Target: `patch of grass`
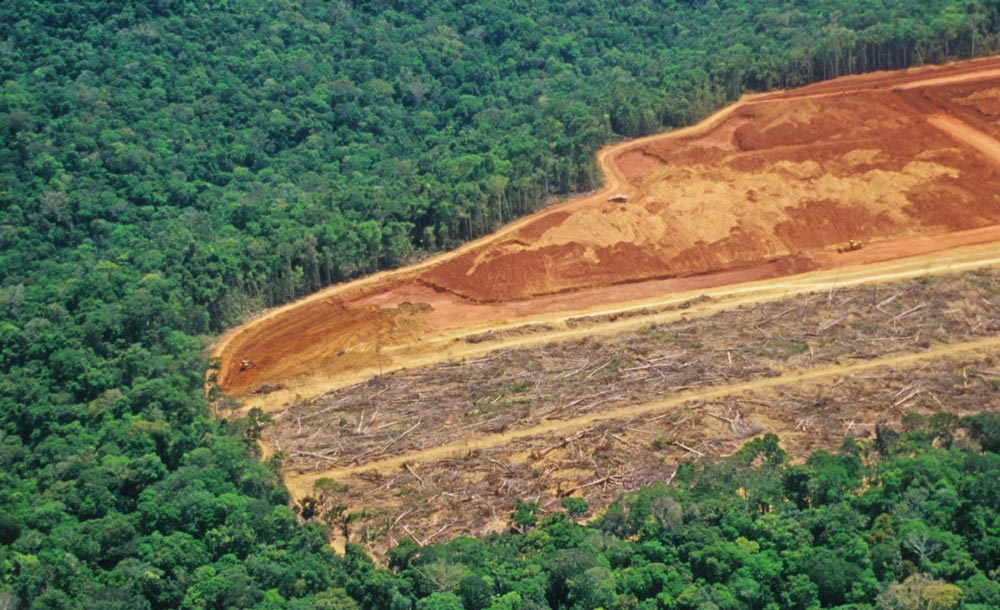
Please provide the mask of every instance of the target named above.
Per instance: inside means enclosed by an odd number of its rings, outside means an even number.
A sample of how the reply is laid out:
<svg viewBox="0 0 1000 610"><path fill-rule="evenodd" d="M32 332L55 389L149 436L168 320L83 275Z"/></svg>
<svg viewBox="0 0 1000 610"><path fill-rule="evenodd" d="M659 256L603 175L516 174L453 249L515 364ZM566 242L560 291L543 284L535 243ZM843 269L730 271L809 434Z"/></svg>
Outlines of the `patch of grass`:
<svg viewBox="0 0 1000 610"><path fill-rule="evenodd" d="M652 450L657 451L661 451L665 449L673 444L673 438L668 436L663 435L659 435L651 441L650 446Z"/></svg>
<svg viewBox="0 0 1000 610"><path fill-rule="evenodd" d="M333 494L336 493L345 493L349 490L349 486L346 484L338 482L328 478L319 478L314 484L314 489L318 492Z"/></svg>
<svg viewBox="0 0 1000 610"><path fill-rule="evenodd" d="M527 391L529 387L529 383L522 381L518 381L520 382L515 382L508 385L505 390L504 394L519 394Z"/></svg>

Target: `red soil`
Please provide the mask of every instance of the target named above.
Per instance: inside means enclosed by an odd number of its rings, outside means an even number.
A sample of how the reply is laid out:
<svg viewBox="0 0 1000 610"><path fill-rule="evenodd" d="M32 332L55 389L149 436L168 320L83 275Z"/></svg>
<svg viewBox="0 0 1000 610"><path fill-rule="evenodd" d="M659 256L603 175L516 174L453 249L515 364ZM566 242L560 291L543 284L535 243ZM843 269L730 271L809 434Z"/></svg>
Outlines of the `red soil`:
<svg viewBox="0 0 1000 610"><path fill-rule="evenodd" d="M419 265L341 286L276 311L231 332L216 349L222 363L218 382L230 393L242 397L263 384L296 386L299 382L382 366L383 347L419 343L421 337L444 330L649 297L671 291L786 275L824 267L892 258L996 239L1000 221L1000 103L1000 58L932 68L851 77L743 100L694 127L610 147L597 156L608 183L602 193L578 198L508 226L494 235ZM836 246L851 240L865 241L864 250L837 255ZM606 200L616 192L630 195L625 204ZM240 372L241 360L251 359L256 366Z"/></svg>

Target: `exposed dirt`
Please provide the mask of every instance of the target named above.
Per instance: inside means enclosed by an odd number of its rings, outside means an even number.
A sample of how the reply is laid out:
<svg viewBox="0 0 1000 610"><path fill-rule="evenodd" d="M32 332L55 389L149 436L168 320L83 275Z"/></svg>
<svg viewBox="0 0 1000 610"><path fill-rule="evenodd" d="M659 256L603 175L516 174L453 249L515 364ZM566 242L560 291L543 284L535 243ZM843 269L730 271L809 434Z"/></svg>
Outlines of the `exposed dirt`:
<svg viewBox="0 0 1000 610"><path fill-rule="evenodd" d="M267 449L282 451L292 494L319 498L319 508L348 507L328 519L377 551L402 534L423 542L503 527L516 499L536 500L554 510L561 496L582 495L598 510L620 492L670 476L678 459L725 454L759 431L778 432L793 456L838 445L844 435L868 436L876 423L900 424L906 414L946 411L961 414L998 405L998 273L994 271L889 286L884 283L1000 264L1000 58L939 67L845 78L797 90L749 97L690 128L614 145L598 153L606 188L509 225L492 235L419 264L339 286L262 315L228 334L217 346L219 385L245 403L271 412L277 424L266 432ZM859 251L838 252L851 239L865 242Z"/></svg>
<svg viewBox="0 0 1000 610"><path fill-rule="evenodd" d="M500 350L482 357L395 372L324 395L308 403L297 403L273 415L276 425L267 433L271 443L284 454L289 472L324 471L357 464L366 469L391 456L462 443L471 436L520 434L547 421L569 421L593 412L614 413L631 405L655 402L661 397L721 386L733 388L756 379L776 378L789 371L810 371L854 360L868 360L929 350L933 347L992 338L1000 333L1000 272L986 271L966 275L914 280L885 286L857 287L825 294L810 294L747 308L729 309L709 316L645 326L638 330L606 337L587 337L544 345ZM601 316L574 319L576 325L601 325L610 321Z"/></svg>
<svg viewBox="0 0 1000 610"><path fill-rule="evenodd" d="M400 372L344 389L275 414L275 425L266 430L266 441L285 455L286 481L296 497L316 497L321 508L343 505L352 516L349 535L379 553L398 536L409 535L421 541L503 528L517 500L540 501L544 511L558 510L561 496L583 496L598 513L618 494L671 476L676 464L687 457L727 455L751 435L778 432L786 450L798 459L817 449L835 450L845 436L870 437L878 424L901 426L907 416L942 412L962 415L1000 407L1000 314L1000 270L981 271L810 294L765 304L727 310L712 316L647 326L635 333L582 339L537 347L501 350L486 357ZM604 324L603 316L595 316L579 325Z"/></svg>
<svg viewBox="0 0 1000 610"><path fill-rule="evenodd" d="M257 404L275 403L299 395L308 397L380 371L434 359L434 338L536 318L656 297L666 293L781 277L805 271L887 260L1000 238L1000 178L995 157L998 146L989 129L996 116L1000 58L911 71L850 77L797 90L747 98L691 128L612 146L600 152L598 161L606 175L606 188L519 221L484 239L412 267L340 286L267 314L230 333L218 346L220 386L241 399L262 387L283 387L283 391L253 398ZM836 254L837 246L852 239L867 242L859 252ZM628 202L608 202L610 194L627 193ZM968 123L969 107L982 117Z"/></svg>

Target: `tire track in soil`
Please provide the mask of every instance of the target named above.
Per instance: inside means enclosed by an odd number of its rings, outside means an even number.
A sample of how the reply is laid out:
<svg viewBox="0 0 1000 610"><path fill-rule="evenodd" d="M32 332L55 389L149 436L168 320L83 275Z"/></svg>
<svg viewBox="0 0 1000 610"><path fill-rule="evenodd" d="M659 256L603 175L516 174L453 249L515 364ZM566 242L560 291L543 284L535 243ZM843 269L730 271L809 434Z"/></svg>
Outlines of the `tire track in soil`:
<svg viewBox="0 0 1000 610"><path fill-rule="evenodd" d="M757 379L741 383L715 386L679 394L668 399L627 406L612 410L592 413L569 419L547 421L530 427L458 441L366 463L305 474L285 473L285 484L296 497L310 493L313 485L319 478L341 479L369 471L387 473L397 470L412 461L425 462L505 445L518 440L554 433L571 434L599 422L631 419L648 415L657 415L691 402L715 400L727 396L799 384L818 380L845 376L882 367L891 367L1000 347L1000 335L974 341L937 346L922 352L901 354L883 358L830 366L804 371L791 371L775 377Z"/></svg>
<svg viewBox="0 0 1000 610"><path fill-rule="evenodd" d="M975 149L989 158L991 162L1000 165L1000 142L990 136L951 116L944 114L934 114L927 117L927 122L959 141Z"/></svg>

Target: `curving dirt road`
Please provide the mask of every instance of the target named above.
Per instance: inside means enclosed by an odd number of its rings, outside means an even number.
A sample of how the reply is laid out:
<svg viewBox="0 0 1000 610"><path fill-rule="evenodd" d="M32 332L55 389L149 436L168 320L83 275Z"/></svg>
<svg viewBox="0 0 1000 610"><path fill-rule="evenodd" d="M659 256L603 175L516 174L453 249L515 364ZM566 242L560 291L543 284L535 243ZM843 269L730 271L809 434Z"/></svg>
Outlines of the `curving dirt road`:
<svg viewBox="0 0 1000 610"><path fill-rule="evenodd" d="M606 187L512 223L491 235L412 266L336 286L266 313L223 336L213 353L222 360L218 383L247 406L284 411L261 445L266 452L278 446L280 424L294 429L289 402L318 396L392 370L486 357L498 350L627 331L808 293L1000 265L1000 114L983 116L981 100L995 90L999 109L1000 57L948 66L844 78L796 90L747 97L693 127L610 146L597 153ZM835 447L856 422L866 431L897 416L887 412L909 398L906 385L936 366L955 367L961 387L967 362L995 362L1000 350L1000 335L960 343L930 344L919 351L834 364L835 360L775 367L776 375L727 384L698 377L706 385L659 400L628 394L640 402L551 419L524 420L501 433L464 431L467 437L401 432L391 458L358 450L350 440L320 441L284 473L285 483L295 498L309 496L371 516L371 525L355 525L350 537L386 545L402 533L423 540L502 529L517 498L534 497L555 506L563 495L583 493L595 511L634 486L667 478L672 464L708 448L685 439L713 439L716 414L688 419L690 404L722 404L762 405L749 416L767 430L781 433L785 447ZM913 376L897 375L893 398L864 411L848 392L822 405L810 398L798 416L775 408L772 399L793 395L837 395L833 388L870 383L880 397L887 388L886 371L908 367ZM298 419L298 433L311 437L353 414L336 410L328 421ZM838 253L835 245L857 237L867 242L861 250ZM702 436L676 436L682 424L659 426L674 419L696 429ZM629 427L656 419L660 437ZM661 437L679 439L670 452L651 447ZM829 419L823 428L796 427L814 416ZM617 192L629 195L628 206L607 201ZM327 452L348 446L338 465ZM382 411L386 427L404 418ZM610 456L600 453L601 438L610 438ZM686 224L705 229L701 234L675 229ZM531 481L514 492L508 480ZM600 490L593 485L613 478L618 482ZM563 449L558 440L584 437ZM241 372L244 357L257 365Z"/></svg>
<svg viewBox="0 0 1000 610"><path fill-rule="evenodd" d="M942 252L971 244L991 244L1000 241L1000 225L994 224L973 229L885 238L856 252L837 254L826 248L814 248L760 262L736 263L732 269L692 275L652 277L623 284L572 284L525 298L479 302L450 292L425 278L465 257L479 257L468 273L480 266L484 252L499 244L510 251L504 240L579 212L607 206L607 197L618 192L634 196L644 187L624 174L620 161L624 155L673 142L693 140L723 127L728 121L779 100L808 100L832 96L891 91L995 79L1000 75L1000 57L949 66L844 78L792 91L748 97L689 128L614 145L600 151L597 158L606 180L604 189L519 220L489 236L404 269L385 272L327 290L266 313L226 334L213 351L223 364L217 376L222 387L251 406L273 408L297 396L308 398L388 370L442 361L529 342L547 342L574 335L564 320L577 315L673 305L702 294L712 297L713 303L685 313L690 315L745 303L779 298L790 292L827 287L832 283L879 281L947 269L949 265L964 267L996 263L996 248L989 246ZM923 120L959 143L989 156L991 164L999 162L1000 145L989 136L952 117L934 113ZM542 324L554 327L548 331L476 345L458 339L487 329L500 330L526 324ZM606 325L600 332L616 332L625 326L650 322L647 316ZM252 359L257 366L245 372L238 369L243 358ZM262 386L270 386L271 392L252 394ZM659 317L680 316L680 312L668 312ZM806 275L790 275L812 269Z"/></svg>
<svg viewBox="0 0 1000 610"><path fill-rule="evenodd" d="M927 121L939 129L953 137L958 141L967 145L986 156L993 162L1000 165L1000 142L986 134L953 117L943 114L935 114L927 117Z"/></svg>

